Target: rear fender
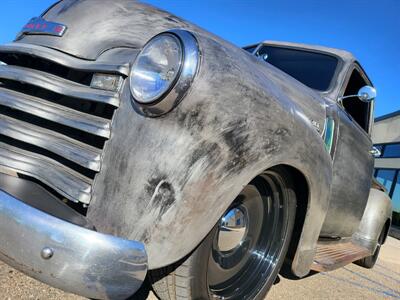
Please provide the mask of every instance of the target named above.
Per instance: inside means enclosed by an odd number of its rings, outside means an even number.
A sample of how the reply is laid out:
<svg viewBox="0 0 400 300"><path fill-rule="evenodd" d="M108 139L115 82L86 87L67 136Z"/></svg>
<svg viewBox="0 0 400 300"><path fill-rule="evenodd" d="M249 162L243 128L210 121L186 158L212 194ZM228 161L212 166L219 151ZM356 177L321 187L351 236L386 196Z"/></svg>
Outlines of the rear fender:
<svg viewBox="0 0 400 300"><path fill-rule="evenodd" d="M382 191L377 189L371 188L367 204L360 224L357 232L353 235L353 239L359 244L369 249L373 253L378 243L380 235L385 228L384 227L389 219L389 223L392 217L392 205L391 201L389 197L386 193ZM387 235L387 230L383 233ZM384 240L387 239L385 235Z"/></svg>

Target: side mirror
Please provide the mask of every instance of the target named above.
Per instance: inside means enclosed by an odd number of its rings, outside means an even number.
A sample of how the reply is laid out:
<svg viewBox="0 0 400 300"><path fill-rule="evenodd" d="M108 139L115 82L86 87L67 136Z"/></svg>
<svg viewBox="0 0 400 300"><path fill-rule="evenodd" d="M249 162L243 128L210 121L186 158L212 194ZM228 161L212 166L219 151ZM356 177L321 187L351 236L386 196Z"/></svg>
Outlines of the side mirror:
<svg viewBox="0 0 400 300"><path fill-rule="evenodd" d="M370 153L374 158L378 158L381 157L382 154L381 151L376 147L374 145L370 151Z"/></svg>
<svg viewBox="0 0 400 300"><path fill-rule="evenodd" d="M340 103L343 99L349 98L358 97L360 101L367 102L367 103L372 101L376 98L377 94L376 90L374 87L368 86L364 86L359 90L357 95L350 95L341 97L338 99Z"/></svg>
<svg viewBox="0 0 400 300"><path fill-rule="evenodd" d="M364 102L370 102L374 100L376 98L377 94L376 90L374 87L368 86L363 86L359 91L357 95L360 100Z"/></svg>

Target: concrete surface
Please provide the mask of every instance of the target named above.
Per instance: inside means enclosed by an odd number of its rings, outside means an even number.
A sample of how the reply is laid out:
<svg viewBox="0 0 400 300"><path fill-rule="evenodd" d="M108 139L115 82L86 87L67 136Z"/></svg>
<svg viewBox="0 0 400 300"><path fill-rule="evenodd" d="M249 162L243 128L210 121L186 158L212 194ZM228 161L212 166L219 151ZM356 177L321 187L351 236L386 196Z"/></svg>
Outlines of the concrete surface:
<svg viewBox="0 0 400 300"><path fill-rule="evenodd" d="M400 241L393 238L389 237L387 242L382 248L379 260L374 268L370 270L362 268L353 264L329 273L321 273L310 276L301 280L291 280L280 276L268 295L267 299L372 299L400 299ZM40 283L20 273L1 263L0 264L0 299L9 300L19 299L56 300L60 299L73 300L83 300L83 298L68 294ZM147 300L155 300L154 295L150 294Z"/></svg>

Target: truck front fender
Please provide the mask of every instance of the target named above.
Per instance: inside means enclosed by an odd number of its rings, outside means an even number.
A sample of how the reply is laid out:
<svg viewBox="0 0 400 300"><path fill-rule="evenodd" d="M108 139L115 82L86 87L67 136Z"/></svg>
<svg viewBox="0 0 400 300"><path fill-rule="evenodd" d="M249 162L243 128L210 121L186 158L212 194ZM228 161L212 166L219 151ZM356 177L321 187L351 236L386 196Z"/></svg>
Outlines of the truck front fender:
<svg viewBox="0 0 400 300"><path fill-rule="evenodd" d="M325 120L325 109L313 92L290 77L232 45L207 34L195 32L201 52L201 66L188 94L174 110L160 118L150 118L140 115L133 109L128 84L124 87L120 106L113 120L113 134L107 145L103 159L102 170L96 177L93 198L88 211L88 217L98 230L130 239L142 241L146 245L150 270L174 263L192 251L210 231L245 185L268 168L280 164L289 165L299 170L307 179L310 193L306 220L294 263L296 274L307 274L312 261L315 247L328 205L328 195L332 171L331 157L326 151L321 135L312 124L312 120Z"/></svg>

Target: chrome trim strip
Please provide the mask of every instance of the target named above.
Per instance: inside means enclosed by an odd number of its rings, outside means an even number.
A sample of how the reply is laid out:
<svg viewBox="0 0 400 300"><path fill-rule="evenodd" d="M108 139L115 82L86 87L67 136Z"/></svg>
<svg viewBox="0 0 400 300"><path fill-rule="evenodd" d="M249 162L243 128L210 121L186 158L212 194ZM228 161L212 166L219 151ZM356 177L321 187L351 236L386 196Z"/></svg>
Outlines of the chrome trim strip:
<svg viewBox="0 0 400 300"><path fill-rule="evenodd" d="M0 190L0 259L19 270L47 284L88 298L103 299L126 299L137 291L144 281L147 271L147 255L143 244L137 241L130 241L86 229L58 219L27 205L10 195Z"/></svg>
<svg viewBox="0 0 400 300"><path fill-rule="evenodd" d="M129 76L129 64L121 64L123 65L104 63L100 63L92 61L85 60L73 57L59 51L49 48L30 44L20 43L12 43L0 46L0 53L14 53L25 54L30 55L34 57L39 57L45 59L72 69L84 71L89 72L102 72L117 73L125 76Z"/></svg>
<svg viewBox="0 0 400 300"><path fill-rule="evenodd" d="M86 204L90 203L91 193L91 186L92 180L74 171L59 163L41 155L33 153L2 143L0 143L0 166L5 167L17 172L31 176L45 183L67 198L75 202L79 201Z"/></svg>
<svg viewBox="0 0 400 300"><path fill-rule="evenodd" d="M34 70L28 68L8 65L0 65L0 79L4 79L11 80L33 85L62 95L83 99L96 102L105 103L118 107L120 102L118 93L95 89L89 87L72 81L70 81L54 75L40 71Z"/></svg>
<svg viewBox="0 0 400 300"><path fill-rule="evenodd" d="M110 121L106 119L88 114L83 113L76 110L31 96L18 92L6 89L0 87L0 104L8 107L28 113L42 118L77 129L99 136L109 138L110 136Z"/></svg>
<svg viewBox="0 0 400 300"><path fill-rule="evenodd" d="M99 172L100 168L101 150L80 142L56 132L46 129L18 120L6 116L0 115L0 134L10 137L17 140L37 146L57 154L84 167Z"/></svg>

